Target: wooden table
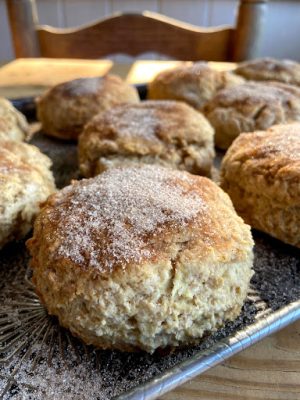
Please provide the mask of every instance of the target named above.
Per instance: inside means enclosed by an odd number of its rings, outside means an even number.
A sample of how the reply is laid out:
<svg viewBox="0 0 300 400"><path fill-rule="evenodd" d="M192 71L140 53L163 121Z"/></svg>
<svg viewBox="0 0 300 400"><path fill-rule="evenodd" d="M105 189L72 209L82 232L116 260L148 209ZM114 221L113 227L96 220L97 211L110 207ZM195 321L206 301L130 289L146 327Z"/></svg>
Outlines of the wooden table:
<svg viewBox="0 0 300 400"><path fill-rule="evenodd" d="M248 400L300 400L300 320L278 333L267 338L250 348L244 351L173 391L161 397L160 400ZM132 65L116 65L109 61L56 60L50 60L19 59L0 68L0 96L6 96L11 98L38 94L45 90L48 86L62 81L82 76L92 76L101 75L108 72L117 73L133 83L145 82L153 77L158 71L171 66L175 62L137 62ZM232 64L218 63L213 67L225 69L232 68Z"/></svg>

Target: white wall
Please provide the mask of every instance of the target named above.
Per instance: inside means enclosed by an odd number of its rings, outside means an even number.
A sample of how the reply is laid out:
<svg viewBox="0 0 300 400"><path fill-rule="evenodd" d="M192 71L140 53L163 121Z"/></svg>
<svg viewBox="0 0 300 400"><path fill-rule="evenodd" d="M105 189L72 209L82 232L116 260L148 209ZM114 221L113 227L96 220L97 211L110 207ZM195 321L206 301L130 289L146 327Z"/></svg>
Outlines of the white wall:
<svg viewBox="0 0 300 400"><path fill-rule="evenodd" d="M224 24L234 24L238 0L36 0L37 4L40 23L61 27L76 26L110 14L117 11L138 11L149 10L157 12L185 21L198 25L209 26ZM268 11L261 55L292 58L300 61L300 1L273 0L269 2ZM14 58L7 19L5 0L0 0L0 61Z"/></svg>

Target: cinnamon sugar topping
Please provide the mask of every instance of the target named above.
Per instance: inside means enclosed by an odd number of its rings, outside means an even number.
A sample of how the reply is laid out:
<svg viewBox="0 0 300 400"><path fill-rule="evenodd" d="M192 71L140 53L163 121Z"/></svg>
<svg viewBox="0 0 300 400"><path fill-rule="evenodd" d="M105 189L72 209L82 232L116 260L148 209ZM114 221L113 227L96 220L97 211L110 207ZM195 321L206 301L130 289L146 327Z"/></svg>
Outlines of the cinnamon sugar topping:
<svg viewBox="0 0 300 400"><path fill-rule="evenodd" d="M229 104L243 104L243 102L253 103L257 103L264 102L267 104L271 104L275 102L280 103L285 103L296 97L300 95L300 90L297 96L296 93L297 89L293 92L283 85L277 84L275 82L274 86L268 84L260 83L254 82L256 83L248 83L227 88L219 92L216 97L219 102ZM285 105L288 106L288 103Z"/></svg>
<svg viewBox="0 0 300 400"><path fill-rule="evenodd" d="M189 131L192 124L192 120L198 117L197 122L203 117L185 104L172 101L153 101L149 100L136 104L126 104L120 105L112 109L104 115L103 114L97 115L91 123L92 128L98 127L99 131L103 134L103 131L116 132L118 137L126 138L147 139L152 142L161 139L161 131L166 130L173 132L181 132L181 130ZM188 138L187 132L184 137ZM198 127L199 135L201 131Z"/></svg>
<svg viewBox="0 0 300 400"><path fill-rule="evenodd" d="M88 94L92 94L98 92L103 84L103 78L97 77L93 77L91 78L81 78L77 79L67 82L62 83L61 85L57 86L57 89L62 90L65 96L80 96Z"/></svg>
<svg viewBox="0 0 300 400"><path fill-rule="evenodd" d="M271 135L269 134L266 140L263 141L261 145L261 150L266 153L271 154L275 153L292 161L296 161L300 162L300 123L291 123L293 124L279 125L275 126L270 129Z"/></svg>
<svg viewBox="0 0 300 400"><path fill-rule="evenodd" d="M155 105L151 108L148 101L145 107L143 103L139 105L134 105L134 107L130 107L129 105L116 107L106 114L105 121L106 126L110 126L122 137L133 137L138 138L143 137L153 141L157 140L156 132L159 124L158 110ZM159 102L163 106L165 102Z"/></svg>
<svg viewBox="0 0 300 400"><path fill-rule="evenodd" d="M141 168L131 168L110 170L95 178L81 181L62 190L55 198L57 204L47 210L47 216L55 227L54 236L57 240L56 256L70 259L74 263L96 268L101 271L131 262L138 262L144 259L149 259L154 255L151 246L151 239L166 229L179 229L193 219L200 212L204 213L206 209L206 204L194 187L196 178L186 173L180 172L154 166L145 166Z"/></svg>

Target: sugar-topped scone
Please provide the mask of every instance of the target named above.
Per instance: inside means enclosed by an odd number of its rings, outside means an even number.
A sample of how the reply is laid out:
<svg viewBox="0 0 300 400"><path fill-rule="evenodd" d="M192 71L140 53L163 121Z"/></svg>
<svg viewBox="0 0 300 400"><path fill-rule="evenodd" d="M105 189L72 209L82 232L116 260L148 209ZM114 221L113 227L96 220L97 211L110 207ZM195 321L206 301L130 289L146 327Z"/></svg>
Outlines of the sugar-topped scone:
<svg viewBox="0 0 300 400"><path fill-rule="evenodd" d="M300 123L273 126L266 131L260 131L248 134L242 134L235 140L223 159L221 171L221 186L230 196L237 211L248 224L255 228L263 231L287 243L300 247Z"/></svg>
<svg viewBox="0 0 300 400"><path fill-rule="evenodd" d="M212 68L205 62L198 62L193 64L185 64L159 73L155 78L148 86L148 98L155 100L176 100L183 101L198 109L201 109L205 103L209 100L221 89L243 83L244 79L230 72L224 71L219 71Z"/></svg>
<svg viewBox="0 0 300 400"><path fill-rule="evenodd" d="M295 85L300 86L300 63L295 61L284 59L264 58L260 58L240 63L234 72L240 75L249 80L258 81L277 81L281 82Z"/></svg>
<svg viewBox="0 0 300 400"><path fill-rule="evenodd" d="M60 323L87 343L102 348L119 349L125 351L144 350L151 352L158 348L193 343L207 332L212 331L238 316L246 296L252 272L253 244L250 229L236 213L228 196L211 180L180 171L147 165L140 167L111 169L94 178L76 182L50 197L44 205L35 223L33 238L27 242L32 258L33 279L37 292L51 314L58 316Z"/></svg>
<svg viewBox="0 0 300 400"><path fill-rule="evenodd" d="M185 103L173 101L147 101L137 104L122 105L94 117L86 126L79 139L79 160L81 173L86 177L94 176L109 168L140 163L151 164L156 164L177 169L186 170L192 173L210 176L214 155L214 131L210 124L204 116Z"/></svg>
<svg viewBox="0 0 300 400"><path fill-rule="evenodd" d="M215 140L216 146L222 149L227 149L235 138L242 132L252 132L256 130L264 130L275 124L292 122L293 121L300 121L300 88L277 82L252 82L221 90L204 108L204 113L212 125L215 129Z"/></svg>
<svg viewBox="0 0 300 400"><path fill-rule="evenodd" d="M49 158L40 152L38 148L21 142L0 139L0 244L0 248L10 241L24 237L32 227L33 221L39 209L40 203L46 200L49 195L55 191L54 179L50 170L51 162Z"/></svg>
<svg viewBox="0 0 300 400"><path fill-rule="evenodd" d="M19 141L22 141L26 139L29 133L29 126L24 115L19 112L12 104L11 102L4 98L0 97L0 139L7 139Z"/></svg>
<svg viewBox="0 0 300 400"><path fill-rule="evenodd" d="M117 76L111 75L107 75L103 77L83 78L74 80L59 84L50 89L43 95L37 99L37 115L42 124L42 130L49 135L65 139L77 139L84 126L94 115L120 104L125 103L135 103L139 102L139 97L136 89Z"/></svg>

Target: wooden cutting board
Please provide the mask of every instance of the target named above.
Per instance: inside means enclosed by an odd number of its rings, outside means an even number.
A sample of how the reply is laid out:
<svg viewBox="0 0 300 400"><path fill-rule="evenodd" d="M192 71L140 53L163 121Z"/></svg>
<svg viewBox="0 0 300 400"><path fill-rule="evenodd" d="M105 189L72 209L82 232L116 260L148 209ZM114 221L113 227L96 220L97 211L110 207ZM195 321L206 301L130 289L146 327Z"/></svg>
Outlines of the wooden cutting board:
<svg viewBox="0 0 300 400"><path fill-rule="evenodd" d="M297 322L227 360L220 365L195 378L191 381L177 388L173 391L161 397L160 400L300 400L300 321Z"/></svg>
<svg viewBox="0 0 300 400"><path fill-rule="evenodd" d="M0 96L11 98L33 96L41 93L48 87L62 82L80 77L86 77L101 76L109 72L113 64L110 60L77 60L47 59L42 58L33 59L27 58L25 59L18 59L7 64L0 68Z"/></svg>
<svg viewBox="0 0 300 400"><path fill-rule="evenodd" d="M59 59L35 58L22 58L11 62L0 68L0 96L11 98L17 98L30 96L34 96L40 94L48 88L56 84L81 77L86 77L101 76L107 73L111 73L119 75L130 83L134 84L139 83L145 83L150 81L161 71L175 66L181 63L180 61L139 61L129 64L114 63L109 60L81 60ZM219 63L213 62L209 64L214 68L219 69L232 69L235 64L231 63Z"/></svg>

